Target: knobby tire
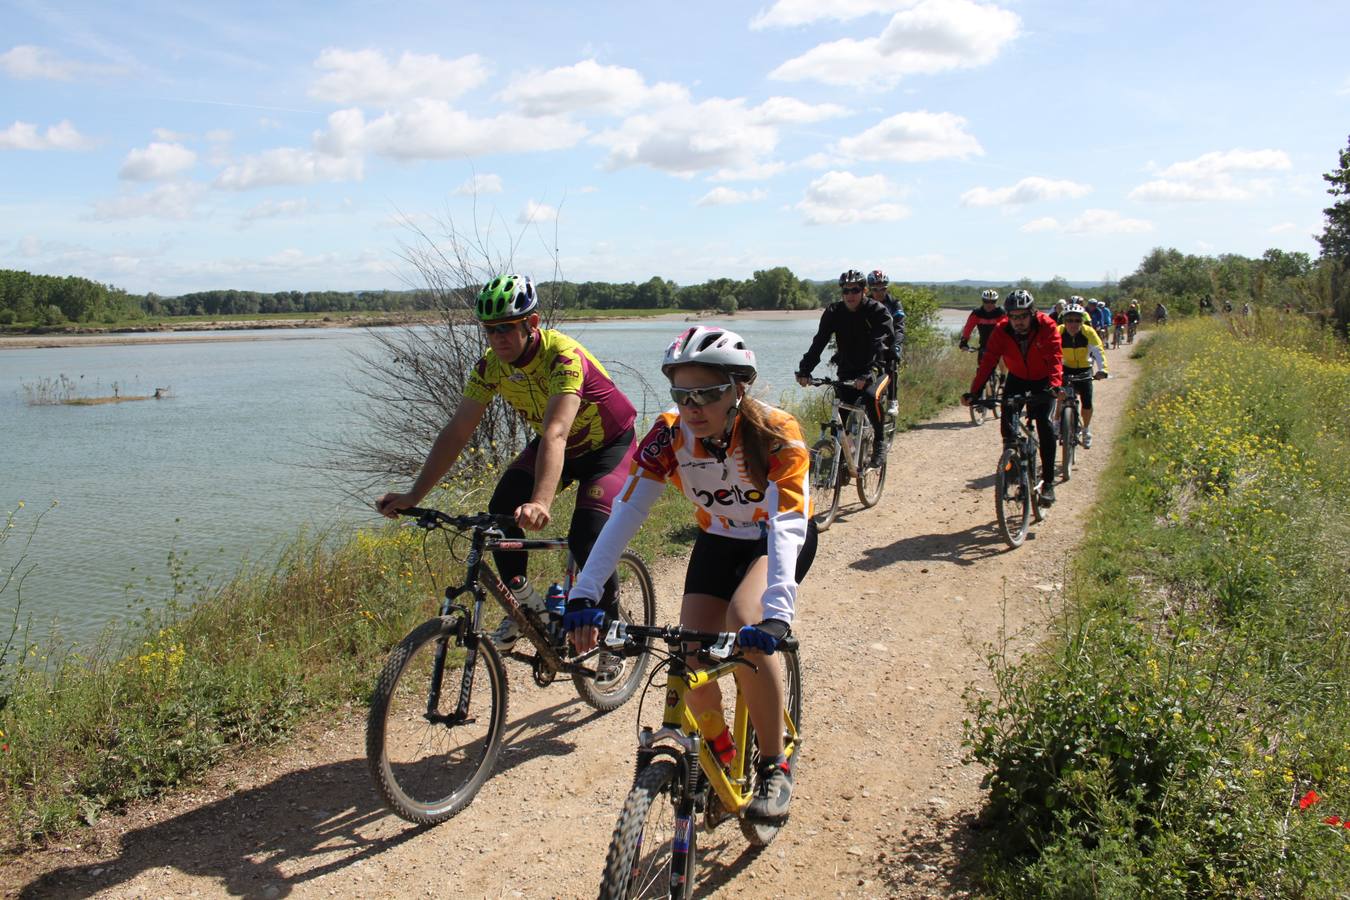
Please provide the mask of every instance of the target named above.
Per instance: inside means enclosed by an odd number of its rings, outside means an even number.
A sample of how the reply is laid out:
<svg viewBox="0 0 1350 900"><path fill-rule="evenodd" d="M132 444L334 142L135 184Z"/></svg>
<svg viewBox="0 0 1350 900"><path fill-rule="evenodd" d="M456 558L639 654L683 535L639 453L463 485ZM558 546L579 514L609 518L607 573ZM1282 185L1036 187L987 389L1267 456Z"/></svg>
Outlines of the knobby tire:
<svg viewBox="0 0 1350 900"><path fill-rule="evenodd" d="M1004 449L997 468L995 482L996 514L1000 533L1011 548L1018 548L1025 539L1030 522L1031 488L1027 471L1014 448L1009 447Z"/></svg>
<svg viewBox="0 0 1350 900"><path fill-rule="evenodd" d="M625 900L629 898L692 897L695 865L697 827L690 827L690 844L682 891L671 890L671 865L675 835L675 802L682 788L675 762L669 759L658 759L643 768L638 774L615 827L606 859L606 865L599 896L603 900Z"/></svg>
<svg viewBox="0 0 1350 900"><path fill-rule="evenodd" d="M811 452L811 490L815 511L813 517L819 532L824 532L832 525L838 515L842 478L841 444L836 439L823 437L816 442Z"/></svg>
<svg viewBox="0 0 1350 900"><path fill-rule="evenodd" d="M622 621L651 626L656 624L656 604L654 584L651 574L639 556L626 550L620 557L616 570L620 578L619 609ZM620 676L608 683L597 685L597 680L581 673L572 674L573 682L580 697L589 705L598 711L607 712L618 708L628 701L641 685L650 661L650 651L639 655L621 658ZM608 655L602 652L595 660L598 669L600 659L607 659Z"/></svg>

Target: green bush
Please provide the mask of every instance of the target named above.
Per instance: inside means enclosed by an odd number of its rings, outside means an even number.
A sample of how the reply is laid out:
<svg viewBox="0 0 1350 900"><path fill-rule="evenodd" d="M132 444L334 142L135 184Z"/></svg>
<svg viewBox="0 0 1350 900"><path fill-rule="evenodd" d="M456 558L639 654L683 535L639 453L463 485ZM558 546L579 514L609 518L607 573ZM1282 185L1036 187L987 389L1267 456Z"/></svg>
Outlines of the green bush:
<svg viewBox="0 0 1350 900"><path fill-rule="evenodd" d="M1344 464L1350 445L1350 363L1344 349L1295 319L1272 322L1235 336L1230 325L1208 320L1174 326L1152 339L1139 392L1067 592L1069 600L1044 649L1015 662L998 651L989 656L997 689L991 699L972 692L966 738L972 759L988 768L986 863L990 887L1009 896L1340 896L1350 884L1350 832L1323 821L1350 818L1350 604L1343 563L1350 550L1350 488Z"/></svg>

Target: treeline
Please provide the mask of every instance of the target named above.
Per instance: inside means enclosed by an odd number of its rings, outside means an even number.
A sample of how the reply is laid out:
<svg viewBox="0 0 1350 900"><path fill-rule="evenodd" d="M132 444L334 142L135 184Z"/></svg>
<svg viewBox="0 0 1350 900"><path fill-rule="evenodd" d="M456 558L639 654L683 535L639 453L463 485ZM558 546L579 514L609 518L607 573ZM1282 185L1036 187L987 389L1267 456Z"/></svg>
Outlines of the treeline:
<svg viewBox="0 0 1350 900"><path fill-rule="evenodd" d="M1173 248L1156 248L1146 255L1134 272L1120 280L1119 290L1148 307L1162 301L1172 313L1191 314L1204 310L1222 310L1226 304L1237 310L1246 304L1284 308L1311 312L1329 306L1325 266L1306 253L1269 249L1261 257L1251 258L1235 254L1204 256L1183 253Z"/></svg>
<svg viewBox="0 0 1350 900"><path fill-rule="evenodd" d="M431 310L436 307L435 295L429 291L284 291L272 293L232 290L214 290L161 298L153 293L141 298L143 314L153 316L245 315L332 312L399 311Z"/></svg>
<svg viewBox="0 0 1350 900"><path fill-rule="evenodd" d="M799 279L787 266L755 271L750 279L716 278L698 285L680 286L671 280L655 277L641 283L627 282L559 282L540 285L541 295L545 302L556 298L556 303L565 310L606 309L647 309L660 308L733 312L739 309L810 309L820 306L826 295L819 290L821 286ZM832 285L827 297L833 298L838 292Z"/></svg>
<svg viewBox="0 0 1350 900"><path fill-rule="evenodd" d="M0 325L9 325L17 322L52 325L70 322L116 321L141 315L140 299L116 287L73 276L34 275L26 272L0 269Z"/></svg>

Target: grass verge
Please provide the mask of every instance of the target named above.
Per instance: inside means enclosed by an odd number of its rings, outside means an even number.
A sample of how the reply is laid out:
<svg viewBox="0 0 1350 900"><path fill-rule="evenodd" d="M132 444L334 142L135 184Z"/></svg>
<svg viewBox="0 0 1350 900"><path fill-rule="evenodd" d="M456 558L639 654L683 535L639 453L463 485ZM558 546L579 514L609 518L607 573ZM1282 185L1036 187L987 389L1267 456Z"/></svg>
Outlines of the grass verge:
<svg viewBox="0 0 1350 900"><path fill-rule="evenodd" d="M988 767L983 865L988 887L998 895L1016 897L1244 896L1332 897L1350 892L1350 602L1345 561L1350 553L1350 356L1331 336L1301 322L1266 317L1240 322L1193 321L1167 327L1143 347L1144 372L1066 594L1066 605L1043 649L1014 662L999 648L989 654L997 690L989 697L971 693L966 738L972 760Z"/></svg>
<svg viewBox="0 0 1350 900"><path fill-rule="evenodd" d="M349 703L363 704L388 651L417 623L436 613L442 587L463 577L463 566L436 535L424 542L421 531L392 525L339 539L333 536L302 536L283 551L274 566L246 570L222 586L168 606L139 624L108 631L90 647L39 645L23 640L18 599L24 569L23 550L41 521L19 510L10 513L0 533L0 596L10 637L0 644L0 852L14 853L136 800L153 797L200 774L231 751L281 740L305 717ZM668 492L633 545L646 560L687 553L693 535L684 501ZM531 561L531 579L543 585L562 572L562 554L537 554ZM568 491L554 504L555 521L566 527L575 491ZM442 509L473 512L446 491L434 501Z"/></svg>

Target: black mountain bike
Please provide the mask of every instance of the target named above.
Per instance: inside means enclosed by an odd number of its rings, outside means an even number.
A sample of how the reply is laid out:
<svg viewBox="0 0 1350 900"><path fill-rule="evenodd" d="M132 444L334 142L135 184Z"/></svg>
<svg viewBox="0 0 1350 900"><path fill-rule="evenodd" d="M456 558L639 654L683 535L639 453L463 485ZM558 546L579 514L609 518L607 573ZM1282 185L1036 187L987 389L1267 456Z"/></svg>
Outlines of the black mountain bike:
<svg viewBox="0 0 1350 900"><path fill-rule="evenodd" d="M1013 422L1014 440L1004 447L995 474L995 494L996 516L1001 534L1011 548L1019 547L1025 539L1030 523L1033 519L1038 522L1043 518L1039 501L1042 484L1038 476L1038 445L1035 435L1035 427L1027 403L1037 395L1031 393L1019 393L1002 399L1002 414ZM972 402L988 404L990 400L973 400Z"/></svg>
<svg viewBox="0 0 1350 900"><path fill-rule="evenodd" d="M367 764L379 793L391 810L406 820L421 824L440 824L468 805L491 773L502 742L507 710L507 680L501 654L484 630L483 607L490 594L518 626L522 637L505 657L529 664L536 684L546 688L560 673L569 674L579 695L594 708L608 712L627 702L642 682L650 654L619 656L597 649L577 656L561 627L561 614L541 614L523 606L484 562L484 554L496 550L567 552L567 540L507 538L501 529L515 524L512 516L489 514L450 516L433 509L409 508L401 514L417 518L417 527L470 532L463 584L446 588L438 615L413 629L391 653L372 693L366 735ZM626 623L652 625L656 613L653 581L642 559L626 551L617 563L619 619ZM576 567L569 553L566 588L570 591ZM518 650L522 642L534 647L534 656Z"/></svg>
<svg viewBox="0 0 1350 900"><path fill-rule="evenodd" d="M874 433L866 413L860 405L843 403L835 394L831 400L831 420L821 423L821 435L811 450L810 487L814 509L813 518L819 531L826 531L838 515L841 487L851 479L855 479L859 500L864 508L871 508L879 501L885 484L888 460L884 457L880 469L867 466L878 437ZM854 388L853 382L811 378L811 386L842 386ZM879 439L889 441L895 430L894 418L887 415L883 425L887 433ZM859 402L869 402L864 396Z"/></svg>

